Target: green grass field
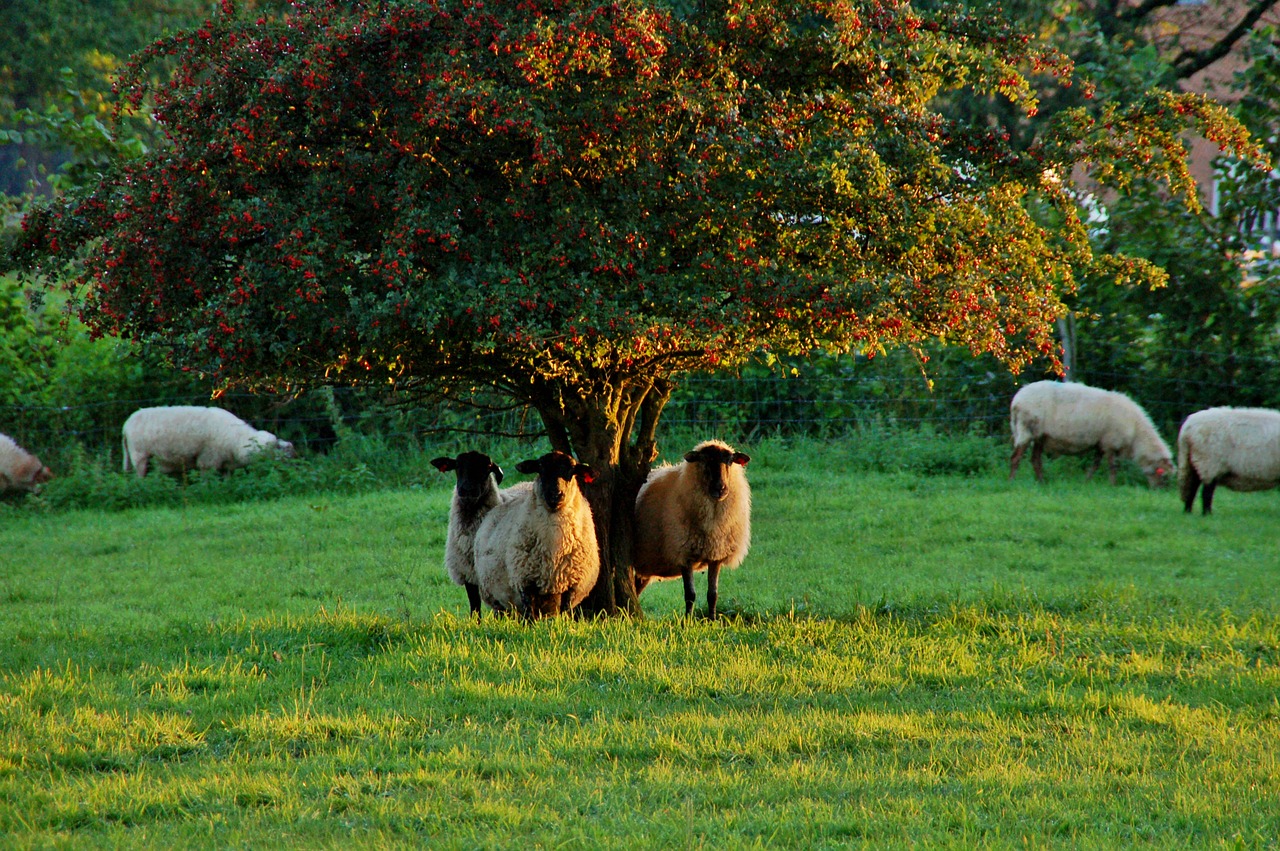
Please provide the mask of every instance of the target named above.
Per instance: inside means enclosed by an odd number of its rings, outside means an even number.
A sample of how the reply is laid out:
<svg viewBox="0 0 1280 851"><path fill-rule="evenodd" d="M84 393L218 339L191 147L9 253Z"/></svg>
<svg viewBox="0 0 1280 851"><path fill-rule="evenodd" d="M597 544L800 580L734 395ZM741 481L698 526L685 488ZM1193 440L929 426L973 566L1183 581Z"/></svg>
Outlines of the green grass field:
<svg viewBox="0 0 1280 851"><path fill-rule="evenodd" d="M847 461L870 450L848 443L766 441L752 450L754 548L743 567L721 577L722 622L684 621L678 581L646 591L644 621L471 622L441 566L449 483L441 476L420 487L123 510L4 510L0 522L0 846L585 848L929 846L1280 848L1280 585L1277 564L1278 495L1219 493L1214 516L1184 515L1174 492L1084 481L1074 460L1051 463L1048 483L1006 482L998 456L974 476L861 471Z"/></svg>

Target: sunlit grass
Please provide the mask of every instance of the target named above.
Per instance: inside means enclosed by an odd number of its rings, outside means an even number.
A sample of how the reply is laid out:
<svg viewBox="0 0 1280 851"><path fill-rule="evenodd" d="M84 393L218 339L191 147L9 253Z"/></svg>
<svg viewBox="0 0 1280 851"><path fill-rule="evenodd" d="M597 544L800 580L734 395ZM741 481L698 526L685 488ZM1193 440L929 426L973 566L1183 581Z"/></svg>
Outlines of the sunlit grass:
<svg viewBox="0 0 1280 851"><path fill-rule="evenodd" d="M464 592L449 583L441 566L447 487L132 511L11 514L0 519L0 834L19 847L67 843L138 847L281 846L835 847L849 845L1128 847L1273 847L1280 832L1280 595L1267 531L1280 507L1274 494L1225 494L1213 517L1184 516L1173 493L1082 482L1076 465L1060 461L1047 485L1005 481L998 465L971 477L846 471L839 445L766 443L753 448L754 545L745 565L721 578L722 622L683 621L678 582L645 592L646 620L521 622L467 619Z"/></svg>

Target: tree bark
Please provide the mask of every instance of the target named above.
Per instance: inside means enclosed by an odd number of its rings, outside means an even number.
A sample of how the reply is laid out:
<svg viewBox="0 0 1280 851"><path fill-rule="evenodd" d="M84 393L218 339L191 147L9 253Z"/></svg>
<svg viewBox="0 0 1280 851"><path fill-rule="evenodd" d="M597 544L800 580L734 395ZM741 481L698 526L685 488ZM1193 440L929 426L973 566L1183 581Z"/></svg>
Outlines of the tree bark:
<svg viewBox="0 0 1280 851"><path fill-rule="evenodd" d="M635 498L656 455L656 429L662 410L674 387L664 379L636 377L606 385L602 392L586 393L557 386L543 387L534 401L555 450L567 452L594 469L594 481L583 489L592 511L601 558L601 572L597 584L580 609L584 615L641 615L632 566Z"/></svg>

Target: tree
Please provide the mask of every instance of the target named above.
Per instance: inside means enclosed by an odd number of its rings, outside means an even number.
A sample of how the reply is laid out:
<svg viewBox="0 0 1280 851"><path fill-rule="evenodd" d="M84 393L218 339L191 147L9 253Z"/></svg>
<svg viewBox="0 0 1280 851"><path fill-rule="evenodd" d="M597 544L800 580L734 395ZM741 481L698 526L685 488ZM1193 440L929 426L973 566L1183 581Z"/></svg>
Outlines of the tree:
<svg viewBox="0 0 1280 851"><path fill-rule="evenodd" d="M1159 186L1143 181L1124 197L1111 201L1093 239L1099 250L1142 257L1167 270L1167 286L1118 288L1107 282L1084 281L1070 303L1085 317L1079 324L1080 344L1086 353L1085 380L1120 386L1145 399L1178 399L1156 415L1174 427L1196 409L1223 404L1274 406L1280 402L1280 247L1276 218L1280 205L1280 181L1274 171L1252 169L1225 156L1217 162L1216 214L1183 208ZM1235 76L1236 114L1273 159L1280 151L1280 57L1275 31L1263 28L1248 43L1248 64Z"/></svg>
<svg viewBox="0 0 1280 851"><path fill-rule="evenodd" d="M18 257L28 268L86 290L81 312L96 329L166 348L175 362L241 383L392 383L407 392L492 387L539 412L553 448L573 453L599 472L589 489L606 570L590 602L595 610L637 609L630 569L631 503L656 452L656 425L676 379L687 370L736 366L755 352L868 351L940 338L996 355L1013 369L1052 350L1052 324L1079 274L1157 275L1143 263L1092 254L1065 180L1079 165L1114 183L1149 174L1189 191L1179 132L1190 126L1247 156L1253 151L1243 130L1208 99L1158 92L1098 112L1066 111L1028 148L1016 150L1002 131L943 118L930 105L961 85L1001 95L1034 115L1036 103L1022 71L1049 68L1067 78L1070 61L993 18L944 8L924 15L895 0L710 0L673 10L644 0L542 0L486 5L474 0L394 3L309 5L285 23L239 19L229 7L201 28L157 44L136 62L131 97L144 98L148 65L172 56L180 71L154 98L169 144L140 160L122 162L95 187L29 215Z"/></svg>

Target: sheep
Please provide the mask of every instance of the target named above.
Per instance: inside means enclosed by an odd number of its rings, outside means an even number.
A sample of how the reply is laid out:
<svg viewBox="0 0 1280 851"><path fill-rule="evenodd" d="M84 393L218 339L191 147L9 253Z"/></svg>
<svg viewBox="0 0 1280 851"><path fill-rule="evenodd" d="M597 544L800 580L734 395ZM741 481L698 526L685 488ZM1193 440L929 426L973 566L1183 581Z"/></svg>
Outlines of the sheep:
<svg viewBox="0 0 1280 851"><path fill-rule="evenodd" d="M685 454L682 464L662 466L652 471L636 497L634 566L637 595L654 579L665 579L683 577L686 617L692 614L696 598L693 582L693 573L706 569L708 617L717 617L718 583L720 568L740 566L749 549L751 496L744 470L751 457L720 441L706 440Z"/></svg>
<svg viewBox="0 0 1280 851"><path fill-rule="evenodd" d="M498 487L503 479L503 471L488 455L474 451L466 451L454 458L444 457L435 458L430 463L441 472L456 472L456 482L450 509L444 565L452 581L466 589L471 613L479 618L481 612L481 598L478 580L476 576L474 553L477 531L486 514L503 499Z"/></svg>
<svg viewBox="0 0 1280 851"><path fill-rule="evenodd" d="M579 605L591 591L599 576L600 560L592 513L577 481L592 482L592 469L564 452L553 451L535 459L521 461L516 468L521 473L538 475L535 481L508 488L501 503L489 510L476 533L475 568L483 599L499 612L515 610L528 619L567 612Z"/></svg>
<svg viewBox="0 0 1280 851"><path fill-rule="evenodd" d="M1013 479L1028 445L1032 447L1032 464L1037 481L1043 481L1042 454L1079 454L1092 450L1098 453L1085 479L1091 478L1105 457L1108 463L1110 482L1115 485L1117 456L1132 458L1143 471L1153 489L1163 484L1166 476L1173 469L1172 454L1143 409L1122 393L1103 390L1076 383L1064 383L1045 380L1026 385L1014 395L1009 409L1013 446L1009 478Z"/></svg>
<svg viewBox="0 0 1280 851"><path fill-rule="evenodd" d="M1201 499L1203 516L1211 513L1214 490L1220 484L1231 490L1244 492L1270 489L1280 484L1280 411L1257 408L1214 407L1191 414L1183 423L1178 436L1178 478L1180 495L1187 513L1192 511L1197 490L1203 484Z"/></svg>
<svg viewBox="0 0 1280 851"><path fill-rule="evenodd" d="M277 452L285 457L294 457L294 446L269 432L255 429L228 411L216 407L171 406L139 409L129 416L122 427L123 470L128 473L131 463L140 478L146 476L151 460L164 473L179 473L192 468L224 471L245 466L257 454L266 451Z"/></svg>
<svg viewBox="0 0 1280 851"><path fill-rule="evenodd" d="M33 492L42 484L53 478L53 473L48 467L43 465L38 458L21 447L9 436L0 433L0 492L11 490Z"/></svg>

